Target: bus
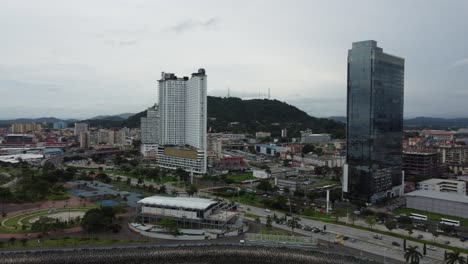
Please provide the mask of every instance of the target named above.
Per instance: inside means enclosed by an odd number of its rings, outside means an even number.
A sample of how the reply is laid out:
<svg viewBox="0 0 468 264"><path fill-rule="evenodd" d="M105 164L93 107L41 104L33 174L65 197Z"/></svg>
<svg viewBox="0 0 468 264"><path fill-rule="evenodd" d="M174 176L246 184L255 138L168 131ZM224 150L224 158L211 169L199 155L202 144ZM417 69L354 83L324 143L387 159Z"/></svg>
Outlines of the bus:
<svg viewBox="0 0 468 264"><path fill-rule="evenodd" d="M427 216L413 213L411 213L410 212L409 217L412 219L416 220L427 221L428 217L427 219Z"/></svg>
<svg viewBox="0 0 468 264"><path fill-rule="evenodd" d="M451 226L459 227L460 225L460 221L456 220L447 219L443 218L441 218L440 224Z"/></svg>

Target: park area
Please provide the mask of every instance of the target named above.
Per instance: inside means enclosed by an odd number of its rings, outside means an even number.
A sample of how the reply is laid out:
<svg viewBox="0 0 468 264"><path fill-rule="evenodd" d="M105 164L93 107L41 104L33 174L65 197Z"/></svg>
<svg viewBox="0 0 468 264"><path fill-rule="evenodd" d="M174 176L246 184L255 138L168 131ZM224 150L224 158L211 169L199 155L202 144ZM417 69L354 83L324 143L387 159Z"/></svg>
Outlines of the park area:
<svg viewBox="0 0 468 264"><path fill-rule="evenodd" d="M42 209L19 212L14 212L2 219L0 227L0 233L6 233L10 234L17 233L26 233L39 232L42 228L37 226L38 230L34 230L33 225L62 223L65 226L70 228L79 225L79 221L89 209L97 207L95 206L77 206L75 207ZM51 223L45 221L42 219L49 219Z"/></svg>

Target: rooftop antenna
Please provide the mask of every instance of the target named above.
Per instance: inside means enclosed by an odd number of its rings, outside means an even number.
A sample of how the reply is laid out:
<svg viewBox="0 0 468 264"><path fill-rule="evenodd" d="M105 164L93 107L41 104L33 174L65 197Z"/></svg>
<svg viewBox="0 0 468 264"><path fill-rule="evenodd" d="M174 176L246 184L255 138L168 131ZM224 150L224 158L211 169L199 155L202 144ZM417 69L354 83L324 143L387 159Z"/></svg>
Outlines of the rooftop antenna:
<svg viewBox="0 0 468 264"><path fill-rule="evenodd" d="M268 88L268 100L270 100L270 88Z"/></svg>
<svg viewBox="0 0 468 264"><path fill-rule="evenodd" d="M227 99L228 98L230 98L230 88L228 87Z"/></svg>

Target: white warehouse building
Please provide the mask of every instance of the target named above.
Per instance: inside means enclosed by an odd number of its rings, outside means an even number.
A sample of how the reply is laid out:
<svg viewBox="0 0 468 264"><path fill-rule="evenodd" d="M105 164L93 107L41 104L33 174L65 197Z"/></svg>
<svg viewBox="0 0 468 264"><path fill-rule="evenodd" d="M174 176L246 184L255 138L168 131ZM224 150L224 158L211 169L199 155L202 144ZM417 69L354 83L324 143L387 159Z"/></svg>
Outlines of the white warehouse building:
<svg viewBox="0 0 468 264"><path fill-rule="evenodd" d="M455 180L439 179L430 179L428 180L422 181L417 183L415 187L419 190L422 190L436 192L444 192L455 193L457 194L466 196L466 182L462 181Z"/></svg>

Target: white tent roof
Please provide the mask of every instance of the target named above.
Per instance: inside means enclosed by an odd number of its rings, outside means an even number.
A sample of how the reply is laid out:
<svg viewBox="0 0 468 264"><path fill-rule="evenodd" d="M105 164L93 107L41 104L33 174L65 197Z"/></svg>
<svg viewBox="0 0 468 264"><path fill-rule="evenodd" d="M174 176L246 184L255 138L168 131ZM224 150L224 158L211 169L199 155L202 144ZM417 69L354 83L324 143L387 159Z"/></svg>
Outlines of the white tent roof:
<svg viewBox="0 0 468 264"><path fill-rule="evenodd" d="M200 210L208 208L211 204L215 204L218 202L208 199L201 198L183 197L176 197L154 196L150 196L152 197L147 197L137 202L140 204L144 204L157 205L175 207L191 209L198 209Z"/></svg>

